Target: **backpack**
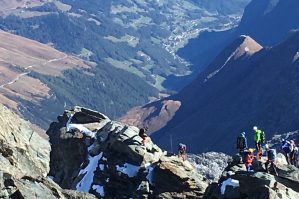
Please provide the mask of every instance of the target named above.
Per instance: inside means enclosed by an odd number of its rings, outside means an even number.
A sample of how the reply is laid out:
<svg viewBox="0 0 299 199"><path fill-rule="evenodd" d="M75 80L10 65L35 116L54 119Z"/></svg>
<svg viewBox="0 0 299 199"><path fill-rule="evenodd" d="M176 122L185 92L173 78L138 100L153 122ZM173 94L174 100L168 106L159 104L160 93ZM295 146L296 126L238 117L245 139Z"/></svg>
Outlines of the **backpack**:
<svg viewBox="0 0 299 199"><path fill-rule="evenodd" d="M291 153L293 150L293 146L288 142L286 142L282 147L283 151L286 153Z"/></svg>
<svg viewBox="0 0 299 199"><path fill-rule="evenodd" d="M244 149L245 147L245 138L243 136L239 136L237 139L237 148L240 149Z"/></svg>
<svg viewBox="0 0 299 199"><path fill-rule="evenodd" d="M264 130L263 132L262 130L261 137L261 142L264 143L265 143L266 139Z"/></svg>
<svg viewBox="0 0 299 199"><path fill-rule="evenodd" d="M276 159L276 150L274 149L269 149L267 153L268 159L268 160L273 161L277 160Z"/></svg>

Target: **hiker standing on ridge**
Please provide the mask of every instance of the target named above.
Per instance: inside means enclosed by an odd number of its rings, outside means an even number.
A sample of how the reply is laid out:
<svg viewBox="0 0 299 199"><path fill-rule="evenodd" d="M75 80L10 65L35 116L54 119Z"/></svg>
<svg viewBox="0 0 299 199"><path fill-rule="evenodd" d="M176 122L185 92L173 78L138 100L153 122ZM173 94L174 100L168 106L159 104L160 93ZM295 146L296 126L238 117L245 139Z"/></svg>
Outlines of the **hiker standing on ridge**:
<svg viewBox="0 0 299 199"><path fill-rule="evenodd" d="M253 128L254 134L254 138L256 149L259 153L261 150L261 144L265 142L265 133L261 130L259 130L255 125Z"/></svg>
<svg viewBox="0 0 299 199"><path fill-rule="evenodd" d="M245 157L245 161L246 171L250 171L253 172L253 168L252 163L254 158L253 153L254 149L250 148L246 153Z"/></svg>
<svg viewBox="0 0 299 199"><path fill-rule="evenodd" d="M180 142L178 149L178 157L183 159L185 161L187 157L186 156L186 145L181 143Z"/></svg>
<svg viewBox="0 0 299 199"><path fill-rule="evenodd" d="M247 142L246 133L244 132L242 132L237 138L236 148L239 150L239 155L240 155L243 162L244 162L245 158L245 151L248 147Z"/></svg>
<svg viewBox="0 0 299 199"><path fill-rule="evenodd" d="M296 157L295 153L296 143L295 145L295 140L291 140L290 143L292 145L292 149L293 149L290 153L290 163L291 165L295 165L296 163L295 164L296 160L295 162L295 155Z"/></svg>
<svg viewBox="0 0 299 199"><path fill-rule="evenodd" d="M281 148L286 158L288 164L292 163L291 162L291 153L294 149L294 148L290 141L283 139L281 143Z"/></svg>
<svg viewBox="0 0 299 199"><path fill-rule="evenodd" d="M277 170L276 167L276 150L274 149L270 149L268 144L266 144L266 148L267 160L265 164L265 166L267 173L269 173L269 169L268 167L270 163L270 168L274 171L276 176L278 176Z"/></svg>
<svg viewBox="0 0 299 199"><path fill-rule="evenodd" d="M142 139L142 143L144 146L147 141L148 143L149 138L147 134L146 133L147 129L148 130L145 126L143 129L142 127L139 131L139 135Z"/></svg>

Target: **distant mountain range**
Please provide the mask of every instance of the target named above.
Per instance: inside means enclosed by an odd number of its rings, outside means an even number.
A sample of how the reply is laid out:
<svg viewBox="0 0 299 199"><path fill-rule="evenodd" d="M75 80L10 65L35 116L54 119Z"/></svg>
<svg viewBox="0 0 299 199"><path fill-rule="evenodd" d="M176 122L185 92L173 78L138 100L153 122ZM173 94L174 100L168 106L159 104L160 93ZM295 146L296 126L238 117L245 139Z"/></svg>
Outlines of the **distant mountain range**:
<svg viewBox="0 0 299 199"><path fill-rule="evenodd" d="M188 45L178 51L178 55L190 62L197 68L199 72L209 65L222 50L239 36L244 34L250 36L263 46L272 46L277 44L287 38L289 35L290 30L299 28L299 23L297 19L299 18L299 13L297 9L299 2L295 0L252 0L245 9L240 24L236 28L225 31L204 31L199 37L189 41Z"/></svg>
<svg viewBox="0 0 299 199"><path fill-rule="evenodd" d="M234 30L222 32L205 33L197 40L192 41L184 50L192 57L192 52L203 52L200 44L204 44L204 37L212 42L211 46L212 50L209 55L211 59L216 51L221 51L203 72L189 85L177 94L158 102L141 107L146 111L156 108L155 112L159 113L159 108L168 100L177 101L181 106L168 119L164 124L160 124L163 128L153 134L153 138L162 146L170 150L171 141L174 147L181 142L186 143L191 152L200 152L212 150L231 152L235 151L235 137L242 131L246 131L249 137L252 137L252 127L256 125L263 129L270 138L276 132L285 132L298 129L298 112L296 108L298 100L298 83L299 32L290 30L299 27L299 23L293 16L297 14L298 1L288 0L273 4L274 1L267 1L270 7L265 7L265 3L259 3L262 1L252 1L245 10L240 26ZM261 42L257 42L248 36L236 36L245 32L247 24L250 31L254 32L255 28L250 29L250 15L258 22L256 26L264 29L265 34L253 33ZM282 27L280 32L267 32L265 29L278 29ZM284 21L293 25L284 28ZM145 123L151 121L151 117L147 117ZM288 37L285 41L278 42L279 40ZM289 15L282 15L277 13L289 13ZM263 47L271 44L275 45L272 47ZM194 61L201 58L194 56ZM278 20L279 16L285 16ZM192 45L193 51L190 51Z"/></svg>
<svg viewBox="0 0 299 199"><path fill-rule="evenodd" d="M176 90L185 86L187 82L182 80L182 76L188 75L194 71L190 64L176 55L176 51L187 43L189 39L195 37L204 30L218 30L229 29L237 25L240 20L244 7L250 0L228 0L208 1L202 0L198 1L188 0L144 1L119 0L113 1L74 0L20 1L3 1L4 6L0 10L0 28L7 31L36 40L43 43L50 44L61 51L78 55L86 60L100 61L115 67L123 69L137 75L160 90Z"/></svg>

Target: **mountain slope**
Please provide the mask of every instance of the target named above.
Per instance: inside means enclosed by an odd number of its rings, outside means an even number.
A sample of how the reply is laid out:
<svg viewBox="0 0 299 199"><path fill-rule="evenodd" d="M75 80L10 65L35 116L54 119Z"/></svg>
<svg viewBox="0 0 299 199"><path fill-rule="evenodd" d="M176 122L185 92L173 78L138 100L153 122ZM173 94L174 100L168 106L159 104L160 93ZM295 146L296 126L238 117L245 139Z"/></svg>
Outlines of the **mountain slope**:
<svg viewBox="0 0 299 199"><path fill-rule="evenodd" d="M157 95L157 91L142 80L134 75L119 69L113 68L102 63L97 64L90 62L84 61L74 56L63 53L51 47L32 40L27 39L6 32L0 31L0 74L1 78L0 83L0 103L4 104L33 123L45 129L49 124L50 121L56 117L58 111L66 107L72 106L76 104L84 104L89 107L97 107L113 117L117 117L132 107L138 105L148 102L148 97ZM122 92L127 93L131 95L123 95Z"/></svg>
<svg viewBox="0 0 299 199"><path fill-rule="evenodd" d="M235 40L235 38L242 34L251 36L253 38L259 43L264 46L272 46L277 44L288 37L291 30L299 28L299 20L298 22L299 15L298 10L299 2L295 0L252 0L245 9L240 24L235 29L224 31L207 31L202 33L198 38L190 40L186 46L178 51L178 55L190 62L201 71L210 64L217 55L228 45Z"/></svg>
<svg viewBox="0 0 299 199"><path fill-rule="evenodd" d="M159 131L154 137L162 146L169 148L169 139L170 133L174 139L174 143L185 142L193 152L206 151L213 149L221 151L233 152L235 144L235 138L238 133L245 130L251 132L252 126L256 125L261 127L269 136L273 135L276 131L282 132L296 129L299 125L296 119L298 115L296 104L299 98L298 92L298 70L299 32L295 32L289 39L278 45L272 48L260 50L261 48L258 44L248 37L242 37L238 39L225 49L203 73L199 75L197 79L172 99L181 101L182 105L174 117L165 128ZM239 52L244 53L242 56L237 56ZM249 51L252 47L253 51Z"/></svg>
<svg viewBox="0 0 299 199"><path fill-rule="evenodd" d="M166 125L168 121L170 121L173 117L178 109L179 109L181 105L180 101L167 100L163 100L161 101L153 102L146 105L142 106L135 107L130 110L124 115L120 118L118 120L124 123L136 126L140 128L145 127L149 128L148 129L147 133L149 134L157 131Z"/></svg>

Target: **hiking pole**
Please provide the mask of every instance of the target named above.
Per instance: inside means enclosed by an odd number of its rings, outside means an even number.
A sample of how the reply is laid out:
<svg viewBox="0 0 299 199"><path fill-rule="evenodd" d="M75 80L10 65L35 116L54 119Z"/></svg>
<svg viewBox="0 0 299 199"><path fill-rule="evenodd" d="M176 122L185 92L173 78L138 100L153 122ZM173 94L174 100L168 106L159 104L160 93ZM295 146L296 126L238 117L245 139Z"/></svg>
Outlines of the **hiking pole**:
<svg viewBox="0 0 299 199"><path fill-rule="evenodd" d="M173 147L172 138L172 134L170 134L170 141L171 153L173 153Z"/></svg>

